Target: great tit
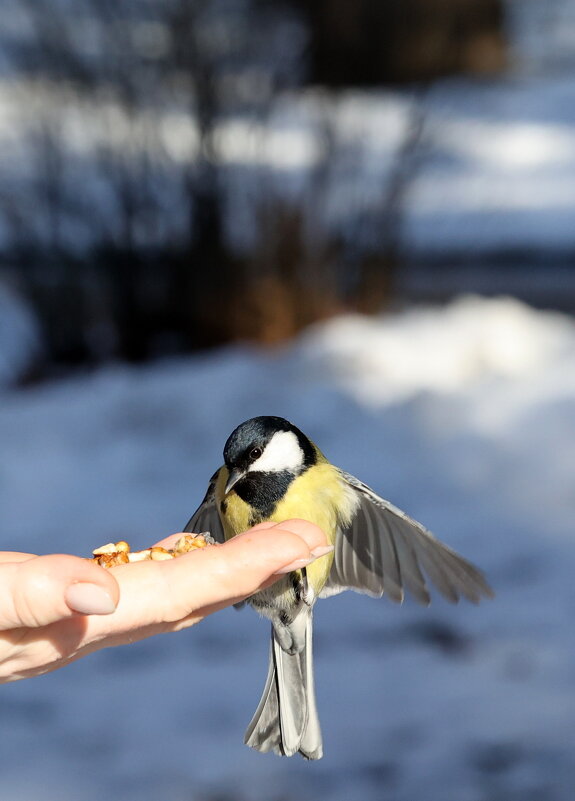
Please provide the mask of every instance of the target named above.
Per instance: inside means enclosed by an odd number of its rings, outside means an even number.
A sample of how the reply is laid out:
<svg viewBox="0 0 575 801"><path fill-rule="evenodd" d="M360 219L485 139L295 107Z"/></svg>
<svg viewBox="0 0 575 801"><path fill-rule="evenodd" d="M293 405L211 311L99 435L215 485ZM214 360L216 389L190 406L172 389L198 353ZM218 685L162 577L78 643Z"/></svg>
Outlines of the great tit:
<svg viewBox="0 0 575 801"><path fill-rule="evenodd" d="M260 415L241 424L230 435L224 447L224 465L213 475L204 500L183 530L190 532L209 531L216 541L223 542L261 522L302 518L317 524L335 547L333 552L322 556L304 569L294 571L247 599L247 603L272 622L272 637L268 674L263 695L245 735L245 744L263 752L271 751L288 757L298 752L308 760L322 757L322 739L315 699L312 654L312 610L316 600L350 589L376 597L386 596L400 603L407 588L417 601L428 606L430 599L424 573L447 600L456 603L461 596L474 603L493 594L481 571L439 541L419 523L381 497L355 477L332 465L307 436L284 418Z"/></svg>

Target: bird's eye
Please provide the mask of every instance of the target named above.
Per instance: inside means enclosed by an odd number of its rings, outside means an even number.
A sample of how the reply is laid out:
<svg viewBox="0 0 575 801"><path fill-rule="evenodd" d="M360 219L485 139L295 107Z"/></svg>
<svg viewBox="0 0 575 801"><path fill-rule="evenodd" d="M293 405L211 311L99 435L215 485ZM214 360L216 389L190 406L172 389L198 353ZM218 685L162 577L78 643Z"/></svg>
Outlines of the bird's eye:
<svg viewBox="0 0 575 801"><path fill-rule="evenodd" d="M254 461L258 459L262 454L262 450L258 447L253 447L250 451L249 455L250 459Z"/></svg>

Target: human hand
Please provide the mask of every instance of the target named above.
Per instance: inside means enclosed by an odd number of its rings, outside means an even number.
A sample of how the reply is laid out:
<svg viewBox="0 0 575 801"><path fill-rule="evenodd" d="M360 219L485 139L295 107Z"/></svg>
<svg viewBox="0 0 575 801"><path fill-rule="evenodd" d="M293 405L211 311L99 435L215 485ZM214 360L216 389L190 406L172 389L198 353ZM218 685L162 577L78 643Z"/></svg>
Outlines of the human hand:
<svg viewBox="0 0 575 801"><path fill-rule="evenodd" d="M243 599L276 581L297 560L314 561L313 550L327 544L323 532L308 521L291 520L279 524L263 523L219 546L209 546L167 561L144 561L118 566L107 570L86 559L68 555L38 555L0 551L0 683L47 673L100 648L130 643L158 633L176 631L193 625L209 614ZM180 535L176 534L156 544L171 548Z"/></svg>

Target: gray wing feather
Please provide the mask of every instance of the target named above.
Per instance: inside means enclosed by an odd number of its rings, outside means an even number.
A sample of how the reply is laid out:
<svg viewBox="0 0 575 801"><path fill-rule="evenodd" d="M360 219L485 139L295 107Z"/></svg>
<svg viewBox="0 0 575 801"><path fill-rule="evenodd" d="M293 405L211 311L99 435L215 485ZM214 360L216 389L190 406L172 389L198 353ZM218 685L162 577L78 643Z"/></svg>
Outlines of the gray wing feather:
<svg viewBox="0 0 575 801"><path fill-rule="evenodd" d="M332 569L321 596L325 597L349 588L380 598L385 592L393 601L402 602L405 588L422 604L429 605L430 597L425 578L425 574L444 597L451 602L457 602L461 596L476 604L483 597L492 597L493 593L481 572L477 568L439 541L419 523L378 495L366 485L351 475L340 471L342 477L357 493L358 507L350 525L342 530L337 540Z"/></svg>
<svg viewBox="0 0 575 801"><path fill-rule="evenodd" d="M219 469L211 478L205 497L182 531L192 533L202 533L208 531L216 542L223 543L225 540L223 528L217 507L215 495L215 487L219 473Z"/></svg>

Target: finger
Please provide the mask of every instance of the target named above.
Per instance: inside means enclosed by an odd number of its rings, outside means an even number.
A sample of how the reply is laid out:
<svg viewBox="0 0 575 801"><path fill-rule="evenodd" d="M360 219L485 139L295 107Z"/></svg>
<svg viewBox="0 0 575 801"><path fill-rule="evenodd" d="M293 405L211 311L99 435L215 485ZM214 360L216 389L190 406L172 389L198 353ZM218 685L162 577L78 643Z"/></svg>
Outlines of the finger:
<svg viewBox="0 0 575 801"><path fill-rule="evenodd" d="M187 536L190 532L180 532L168 536L154 543L154 547L162 547L168 549L172 548L182 536ZM261 523L254 527L252 530L274 527L276 524L272 522L267 522L265 523ZM205 534L209 534L211 532L202 532ZM191 536L197 536L198 532Z"/></svg>
<svg viewBox="0 0 575 801"><path fill-rule="evenodd" d="M237 536L235 539L240 539L248 537L254 532L272 529L279 530L286 530L295 534L305 541L310 550L326 544L327 540L326 536L320 528L314 524L306 520L294 518L279 523L269 522L261 523L246 531Z"/></svg>
<svg viewBox="0 0 575 801"><path fill-rule="evenodd" d="M319 529L313 524L308 521L300 519L291 519L280 524L274 522L268 521L257 524L247 531L236 536L243 537L251 532L281 527L289 530L301 537L305 540L309 540L310 550L317 542ZM183 533L175 533L155 543L154 545L166 548L170 548L174 546L178 539L185 535ZM321 541L321 534L319 536Z"/></svg>
<svg viewBox="0 0 575 801"><path fill-rule="evenodd" d="M35 557L37 555L28 553L7 551L8 552L0 551L0 563L11 562L17 562L26 561Z"/></svg>
<svg viewBox="0 0 575 801"><path fill-rule="evenodd" d="M119 588L112 574L88 560L68 555L38 556L24 561L0 564L3 591L0 598L0 629L43 626L81 613L98 615L109 614L116 608L119 597Z"/></svg>
<svg viewBox="0 0 575 801"><path fill-rule="evenodd" d="M161 619L173 621L214 603L230 603L253 594L269 579L277 579L277 571L299 559L311 561L310 547L305 540L293 532L274 526L253 529L217 547L209 547L173 561L161 564L171 569L169 580L169 594L165 596L166 603ZM318 530L318 540L323 540L323 534Z"/></svg>
<svg viewBox="0 0 575 801"><path fill-rule="evenodd" d="M244 534L252 531L265 530L271 528L281 526L277 523L271 521L261 522L261 523L257 524L245 532L243 532ZM238 535L242 537L242 534Z"/></svg>
<svg viewBox="0 0 575 801"><path fill-rule="evenodd" d="M325 536L319 528L308 523L295 527L304 533L304 537L284 528L284 524L253 529L221 545L207 547L190 553L173 560L137 562L129 565L122 565L112 569L121 587L121 598L116 612L108 618L90 618L88 635L97 640L118 633L127 641L141 636L144 629L160 624L173 628L176 623L185 619L199 620L206 610L231 604L256 592L266 583L278 579L277 571L299 559L312 561L311 549L325 544Z"/></svg>

